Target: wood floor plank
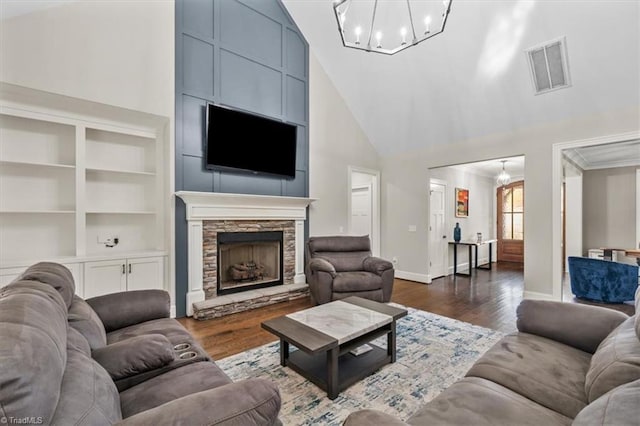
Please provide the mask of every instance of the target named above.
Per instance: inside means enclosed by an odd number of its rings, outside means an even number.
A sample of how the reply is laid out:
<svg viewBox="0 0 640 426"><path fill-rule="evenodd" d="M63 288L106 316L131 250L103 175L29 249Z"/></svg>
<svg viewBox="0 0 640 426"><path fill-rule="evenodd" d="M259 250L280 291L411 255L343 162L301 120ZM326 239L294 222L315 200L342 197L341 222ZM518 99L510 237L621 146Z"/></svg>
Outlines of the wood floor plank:
<svg viewBox="0 0 640 426"><path fill-rule="evenodd" d="M504 332L516 331L516 308L522 299L523 287L523 268L521 264L502 262L494 265L493 270L477 270L471 278L456 276L443 277L435 280L429 285L397 279L394 283L392 301L407 306ZM214 359L220 359L279 339L275 336L259 326L263 321L314 306L308 297L210 320L200 321L189 318L178 319ZM605 305L631 315L635 312L632 305ZM564 299L577 303L585 303L574 299L570 295Z"/></svg>

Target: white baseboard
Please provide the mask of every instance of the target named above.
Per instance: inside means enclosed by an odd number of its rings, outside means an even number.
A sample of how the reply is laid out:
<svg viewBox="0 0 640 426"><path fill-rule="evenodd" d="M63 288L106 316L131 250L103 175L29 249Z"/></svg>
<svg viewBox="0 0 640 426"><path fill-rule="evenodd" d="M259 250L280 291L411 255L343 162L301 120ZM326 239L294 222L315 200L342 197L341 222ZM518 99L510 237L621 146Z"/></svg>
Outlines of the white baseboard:
<svg viewBox="0 0 640 426"><path fill-rule="evenodd" d="M529 291L524 291L523 294L523 298L526 299L540 300L555 301L559 301L561 300L555 297L551 294L537 292Z"/></svg>
<svg viewBox="0 0 640 426"><path fill-rule="evenodd" d="M409 272L397 270L395 270L395 277L401 279L418 282L428 284L431 282L429 275Z"/></svg>

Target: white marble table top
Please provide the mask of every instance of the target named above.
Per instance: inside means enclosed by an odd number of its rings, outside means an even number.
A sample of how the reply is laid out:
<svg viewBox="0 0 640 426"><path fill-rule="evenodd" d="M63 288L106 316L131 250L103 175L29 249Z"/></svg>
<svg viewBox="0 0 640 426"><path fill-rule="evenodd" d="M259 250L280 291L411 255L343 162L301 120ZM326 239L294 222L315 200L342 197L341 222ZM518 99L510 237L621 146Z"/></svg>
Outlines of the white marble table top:
<svg viewBox="0 0 640 426"><path fill-rule="evenodd" d="M286 315L289 318L332 337L338 340L339 345L343 343L365 334L370 331L377 329L381 326L392 322L392 317L378 312L349 303L341 301L336 301Z"/></svg>

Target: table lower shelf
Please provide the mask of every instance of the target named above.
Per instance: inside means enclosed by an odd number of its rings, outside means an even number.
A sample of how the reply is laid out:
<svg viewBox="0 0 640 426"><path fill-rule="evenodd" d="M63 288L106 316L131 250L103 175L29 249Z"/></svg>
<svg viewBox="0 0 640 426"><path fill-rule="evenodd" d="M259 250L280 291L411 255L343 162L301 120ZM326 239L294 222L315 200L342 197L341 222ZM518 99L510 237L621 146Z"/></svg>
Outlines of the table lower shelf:
<svg viewBox="0 0 640 426"><path fill-rule="evenodd" d="M338 393L357 382L372 374L383 366L391 362L391 357L388 353L387 349L368 343L373 349L365 353L357 356L348 352L338 357ZM290 368L310 381L325 391L329 392L328 385L328 361L327 359L328 353L319 353L315 355L310 355L298 349L290 351L286 364ZM329 395L330 400L338 396Z"/></svg>

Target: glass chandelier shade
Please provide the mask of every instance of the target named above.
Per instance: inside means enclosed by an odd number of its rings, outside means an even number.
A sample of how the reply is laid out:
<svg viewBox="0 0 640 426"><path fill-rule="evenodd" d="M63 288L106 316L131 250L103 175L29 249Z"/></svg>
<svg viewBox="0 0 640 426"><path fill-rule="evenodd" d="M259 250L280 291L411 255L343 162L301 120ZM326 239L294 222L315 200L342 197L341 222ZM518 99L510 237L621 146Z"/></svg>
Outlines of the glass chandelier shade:
<svg viewBox="0 0 640 426"><path fill-rule="evenodd" d="M334 0L333 6L340 34L345 47L391 55L421 42L443 32L450 10L452 0Z"/></svg>
<svg viewBox="0 0 640 426"><path fill-rule="evenodd" d="M506 160L501 160L502 164L502 169L501 173L497 176L496 180L497 184L501 186L505 186L509 184L511 181L511 176L506 172L505 167Z"/></svg>

